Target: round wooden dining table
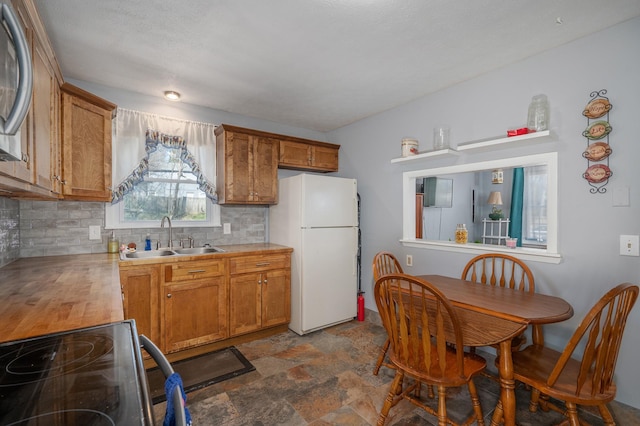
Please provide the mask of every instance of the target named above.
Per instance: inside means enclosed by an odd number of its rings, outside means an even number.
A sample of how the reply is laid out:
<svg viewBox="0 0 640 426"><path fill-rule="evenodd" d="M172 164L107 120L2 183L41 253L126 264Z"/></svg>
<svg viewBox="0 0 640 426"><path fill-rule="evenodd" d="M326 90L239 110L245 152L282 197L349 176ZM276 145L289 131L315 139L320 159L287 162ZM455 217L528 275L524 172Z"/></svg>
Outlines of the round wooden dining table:
<svg viewBox="0 0 640 426"><path fill-rule="evenodd" d="M500 399L504 410L504 425L515 426L516 405L511 343L512 338L520 334L529 324L546 324L564 321L573 316L573 309L570 304L561 298L542 294L525 292L497 286L483 285L461 279L437 275L419 275L418 277L436 286L455 306L462 327L464 346L480 346L499 345L499 371L501 391ZM491 425L496 426L503 420L494 414Z"/></svg>

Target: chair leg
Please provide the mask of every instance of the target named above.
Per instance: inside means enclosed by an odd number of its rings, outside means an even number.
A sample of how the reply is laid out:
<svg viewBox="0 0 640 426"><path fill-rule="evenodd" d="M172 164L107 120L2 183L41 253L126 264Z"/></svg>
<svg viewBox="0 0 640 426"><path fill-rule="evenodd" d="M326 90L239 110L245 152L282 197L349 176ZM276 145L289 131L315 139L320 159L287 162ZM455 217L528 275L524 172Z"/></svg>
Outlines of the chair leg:
<svg viewBox="0 0 640 426"><path fill-rule="evenodd" d="M539 405L540 391L534 388L532 388L529 406L529 411L533 413L537 412L538 407Z"/></svg>
<svg viewBox="0 0 640 426"><path fill-rule="evenodd" d="M400 371L396 371L394 379L391 385L390 390L385 400L379 416L377 422L377 426L383 426L385 422L387 416L391 408L394 404L395 394L396 396L396 390L401 384L403 379L404 373Z"/></svg>
<svg viewBox="0 0 640 426"><path fill-rule="evenodd" d="M387 352L390 345L390 340L388 337L382 348L375 367L373 373L373 374L377 376L379 372L381 366L384 361Z"/></svg>
<svg viewBox="0 0 640 426"><path fill-rule="evenodd" d="M578 416L577 408L576 404L567 402L566 405L567 410L566 411L565 415L568 417L570 426L580 426L580 422Z"/></svg>
<svg viewBox="0 0 640 426"><path fill-rule="evenodd" d="M504 412L502 404L502 401L499 399L493 414L491 422L491 426L499 426L503 421L504 416Z"/></svg>
<svg viewBox="0 0 640 426"><path fill-rule="evenodd" d="M428 396L431 400L432 399L435 397L434 388L433 390L433 385L429 384L427 386L428 392Z"/></svg>
<svg viewBox="0 0 640 426"><path fill-rule="evenodd" d="M606 405L607 404L602 404L598 406L599 411L603 419L604 425L609 426L614 426L615 422L609 410Z"/></svg>
<svg viewBox="0 0 640 426"><path fill-rule="evenodd" d="M540 397L538 402L540 407L542 411L547 412L555 407L555 405L554 404L550 402L549 397L548 395L540 394Z"/></svg>
<svg viewBox="0 0 640 426"><path fill-rule="evenodd" d="M475 417L478 426L484 426L484 420L482 410L476 388L475 384L472 379L468 383L468 389L471 397L473 408L475 413Z"/></svg>
<svg viewBox="0 0 640 426"><path fill-rule="evenodd" d="M448 422L447 420L446 403L446 388L440 384L438 387L438 426L447 426Z"/></svg>

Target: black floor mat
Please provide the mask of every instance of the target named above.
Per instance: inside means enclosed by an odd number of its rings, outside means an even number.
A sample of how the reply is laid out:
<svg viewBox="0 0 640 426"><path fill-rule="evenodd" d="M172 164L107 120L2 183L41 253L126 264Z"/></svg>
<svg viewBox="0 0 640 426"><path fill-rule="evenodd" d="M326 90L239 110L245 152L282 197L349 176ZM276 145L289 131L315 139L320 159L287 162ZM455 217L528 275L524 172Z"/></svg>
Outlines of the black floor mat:
<svg viewBox="0 0 640 426"><path fill-rule="evenodd" d="M186 393L256 370L255 368L234 346L172 363L173 368L181 376L184 388ZM157 404L166 400L164 388L165 378L159 368L155 367L146 371L153 404Z"/></svg>

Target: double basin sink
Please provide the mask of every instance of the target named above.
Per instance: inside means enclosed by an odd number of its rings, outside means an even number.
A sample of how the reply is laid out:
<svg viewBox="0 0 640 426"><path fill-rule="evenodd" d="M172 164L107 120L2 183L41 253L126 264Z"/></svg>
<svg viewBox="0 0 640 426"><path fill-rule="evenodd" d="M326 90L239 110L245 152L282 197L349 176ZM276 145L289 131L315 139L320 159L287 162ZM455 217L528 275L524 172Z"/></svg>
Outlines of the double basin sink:
<svg viewBox="0 0 640 426"><path fill-rule="evenodd" d="M139 251L124 253L124 258L143 258L162 257L169 256L192 255L207 254L223 252L226 250L216 247L198 247L194 248L163 249L146 251Z"/></svg>

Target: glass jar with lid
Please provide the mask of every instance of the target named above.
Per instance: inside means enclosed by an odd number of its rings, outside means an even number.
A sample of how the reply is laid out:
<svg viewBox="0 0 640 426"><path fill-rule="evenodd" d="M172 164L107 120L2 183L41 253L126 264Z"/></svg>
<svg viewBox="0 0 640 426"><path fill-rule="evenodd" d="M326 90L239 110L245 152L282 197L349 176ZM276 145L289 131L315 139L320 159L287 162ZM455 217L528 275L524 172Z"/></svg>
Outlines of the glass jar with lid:
<svg viewBox="0 0 640 426"><path fill-rule="evenodd" d="M549 130L549 103L546 95L540 94L533 96L528 110L527 127L530 132Z"/></svg>
<svg viewBox="0 0 640 426"><path fill-rule="evenodd" d="M457 224L455 234L455 242L458 244L466 244L468 241L468 231L466 228L466 224Z"/></svg>

